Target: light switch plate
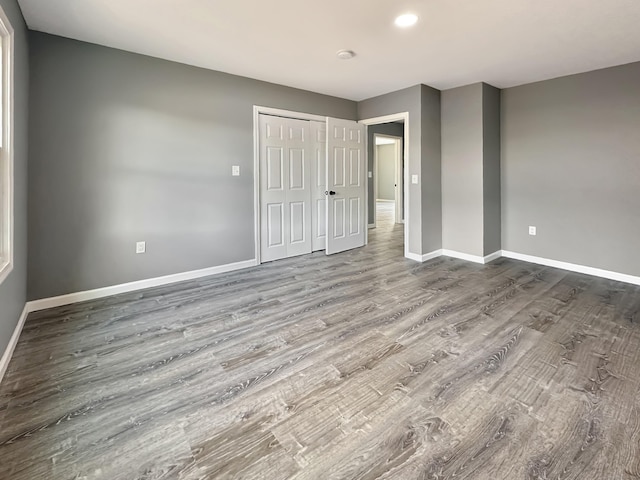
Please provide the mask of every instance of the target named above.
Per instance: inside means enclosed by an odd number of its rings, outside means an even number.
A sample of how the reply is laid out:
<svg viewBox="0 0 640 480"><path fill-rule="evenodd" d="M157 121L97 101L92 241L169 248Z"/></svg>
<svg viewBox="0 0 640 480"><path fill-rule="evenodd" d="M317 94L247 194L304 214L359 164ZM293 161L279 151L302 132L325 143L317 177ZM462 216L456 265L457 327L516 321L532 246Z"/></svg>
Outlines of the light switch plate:
<svg viewBox="0 0 640 480"><path fill-rule="evenodd" d="M368 178L372 178L373 176L372 171L369 171L368 174Z"/></svg>
<svg viewBox="0 0 640 480"><path fill-rule="evenodd" d="M411 179L412 184L418 184L418 177L419 179L418 175L413 175L412 174Z"/></svg>
<svg viewBox="0 0 640 480"><path fill-rule="evenodd" d="M240 176L240 166L235 165L233 166L232 167L232 176Z"/></svg>

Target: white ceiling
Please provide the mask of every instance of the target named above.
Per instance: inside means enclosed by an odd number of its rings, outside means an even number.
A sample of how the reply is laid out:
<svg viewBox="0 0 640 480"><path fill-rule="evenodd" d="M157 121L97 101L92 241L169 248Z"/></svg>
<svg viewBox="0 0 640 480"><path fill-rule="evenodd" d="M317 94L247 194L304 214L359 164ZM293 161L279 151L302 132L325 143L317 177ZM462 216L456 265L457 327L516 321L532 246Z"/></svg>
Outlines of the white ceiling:
<svg viewBox="0 0 640 480"><path fill-rule="evenodd" d="M421 83L442 89L483 81L501 88L640 60L640 0L325 0L312 2L307 0L19 0L28 25L32 29L184 63L355 100L360 100ZM406 30L399 29L392 24L395 16L408 11L419 14L418 25ZM341 49L353 49L358 55L352 60L338 60L334 53Z"/></svg>

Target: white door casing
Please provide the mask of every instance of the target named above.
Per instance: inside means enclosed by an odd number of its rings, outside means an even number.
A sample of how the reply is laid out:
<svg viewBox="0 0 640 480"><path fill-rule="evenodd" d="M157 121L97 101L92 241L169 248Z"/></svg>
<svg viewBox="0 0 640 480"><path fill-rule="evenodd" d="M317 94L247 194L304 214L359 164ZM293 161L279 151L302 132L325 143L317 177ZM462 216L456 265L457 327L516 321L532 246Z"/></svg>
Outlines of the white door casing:
<svg viewBox="0 0 640 480"><path fill-rule="evenodd" d="M309 121L264 115L260 115L259 123L260 137L260 206L261 228L260 237L262 261L270 261L311 252L312 243L310 161L312 152Z"/></svg>
<svg viewBox="0 0 640 480"><path fill-rule="evenodd" d="M325 194L326 188L326 122L311 121L312 158L311 179L312 186L311 191L312 215L312 251L324 250L326 246L326 198Z"/></svg>
<svg viewBox="0 0 640 480"><path fill-rule="evenodd" d="M395 193L395 223L404 223L403 212L404 179L403 170L403 142L401 137L396 140L396 153L395 157L396 159L395 186L396 184Z"/></svg>
<svg viewBox="0 0 640 480"><path fill-rule="evenodd" d="M366 181L365 148L365 126L353 121L327 118L327 176L326 255L332 254L366 245Z"/></svg>

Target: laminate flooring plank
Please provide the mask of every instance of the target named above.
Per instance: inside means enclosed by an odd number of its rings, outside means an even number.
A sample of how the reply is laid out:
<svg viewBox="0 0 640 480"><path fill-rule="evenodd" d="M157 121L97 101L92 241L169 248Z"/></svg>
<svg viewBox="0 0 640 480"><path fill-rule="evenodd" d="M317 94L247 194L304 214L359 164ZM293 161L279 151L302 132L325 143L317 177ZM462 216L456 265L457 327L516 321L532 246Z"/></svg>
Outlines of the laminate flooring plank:
<svg viewBox="0 0 640 480"><path fill-rule="evenodd" d="M623 467L623 479L636 479L640 478L640 401L636 400L632 411L632 415L625 427L625 432L623 438L616 445L619 449L621 453L621 458L620 462ZM640 398L640 389L636 394L636 399Z"/></svg>
<svg viewBox="0 0 640 480"><path fill-rule="evenodd" d="M612 349L616 341L615 332L602 331L598 336L586 337L577 353L573 375L569 376L567 380L569 388L582 393L592 402L598 405L602 415L607 421L612 420L625 423L630 419L633 403L626 401L620 403L619 399L632 399L638 388L638 382L625 376L623 370L623 364L616 361L624 357L613 355ZM621 327L614 325L613 329L617 330Z"/></svg>
<svg viewBox="0 0 640 480"><path fill-rule="evenodd" d="M544 440L544 447L538 450L533 450L530 454L526 478L538 480L547 478L596 479L602 478L595 472L598 463L608 461L602 454L606 445L606 441L601 418L596 406L582 397L579 393L564 389L561 395L547 405L541 416L544 420L544 426L539 429L539 434Z"/></svg>
<svg viewBox="0 0 640 480"><path fill-rule="evenodd" d="M459 441L443 452L424 460L421 469L426 478L458 479L493 478L518 478L517 472L518 463L513 460L520 458L527 448L530 434L535 422L515 405L506 405L494 404L485 414L480 421L475 424L459 437Z"/></svg>
<svg viewBox="0 0 640 480"><path fill-rule="evenodd" d="M539 333L521 326L511 329L499 330L479 344L476 348L456 359L457 369L447 368L447 364L443 362L432 373L432 378L415 386L408 394L423 404L442 405L457 402L460 395L466 392L476 390L487 391L500 382L535 343L538 337Z"/></svg>
<svg viewBox="0 0 640 480"><path fill-rule="evenodd" d="M182 478L214 478L218 479L249 478L272 480L284 480L291 477L300 468L285 451L271 432L263 427L264 418L257 416L249 419L238 421L219 426L206 441L192 443L192 448L195 461L181 472Z"/></svg>
<svg viewBox="0 0 640 480"><path fill-rule="evenodd" d="M467 329L479 323L484 322L492 329L496 326L489 319L497 317L499 322L507 322L530 301L530 294L518 288L518 285L533 282L538 282L536 287L542 293L553 285L553 280L549 283L538 281L530 277L524 277L514 287L511 283L511 279L501 282L484 285L465 295L438 305L425 314L417 321L400 331L405 323L397 322L393 327L398 336L398 340L405 345L409 345L414 342L423 342L427 338L432 337L434 333L452 338L463 333ZM499 294L492 294L505 288L509 289ZM501 310L500 314L491 314L497 308Z"/></svg>
<svg viewBox="0 0 640 480"><path fill-rule="evenodd" d="M631 288L624 289L619 301L615 303L616 307L617 318L624 322L628 325L632 325L636 326L640 325L640 287L634 287L628 286Z"/></svg>
<svg viewBox="0 0 640 480"><path fill-rule="evenodd" d="M584 280L578 285L566 274L548 290L544 296L534 296L532 301L528 304L513 317L513 321L522 323L531 328L545 333L560 323L560 329L565 329L568 323L559 321L566 315L571 315L579 322L587 315L590 309L594 304L592 297L585 291L586 285Z"/></svg>
<svg viewBox="0 0 640 480"><path fill-rule="evenodd" d="M336 441L326 446L328 453L317 460L308 463L308 468L303 469L292 478L299 479L375 479L411 460L422 455L434 445L444 441L447 436L447 425L440 419L396 391L378 399L363 415L343 428L348 432Z"/></svg>
<svg viewBox="0 0 640 480"><path fill-rule="evenodd" d="M213 433L222 425L230 424L234 421L244 421L260 415L263 419L262 424L265 428L270 428L296 414L301 409L305 408L305 404L316 402L328 391L332 390L341 383L340 374L332 365L310 366L294 375L282 378L252 395L240 398L236 401L226 405L215 405L207 404L185 417L185 431L190 441L201 443L209 439Z"/></svg>
<svg viewBox="0 0 640 480"><path fill-rule="evenodd" d="M459 479L509 479L522 478L522 457L530 446L530 434L537 424L514 404L497 404L489 402L469 416L470 422L465 422L463 429L461 424L448 425L447 436L438 444L434 445L409 460L395 469L381 475L379 479L418 479L422 480Z"/></svg>
<svg viewBox="0 0 640 480"><path fill-rule="evenodd" d="M181 471L194 462L194 457L182 428L171 425L161 425L153 429L132 430L126 438L119 438L117 442L107 446L113 457L111 461L105 462L99 450L95 452L95 447L80 437L75 441L75 445L69 444L51 459L54 466L55 478L108 478L114 480L126 480L169 479L178 478Z"/></svg>

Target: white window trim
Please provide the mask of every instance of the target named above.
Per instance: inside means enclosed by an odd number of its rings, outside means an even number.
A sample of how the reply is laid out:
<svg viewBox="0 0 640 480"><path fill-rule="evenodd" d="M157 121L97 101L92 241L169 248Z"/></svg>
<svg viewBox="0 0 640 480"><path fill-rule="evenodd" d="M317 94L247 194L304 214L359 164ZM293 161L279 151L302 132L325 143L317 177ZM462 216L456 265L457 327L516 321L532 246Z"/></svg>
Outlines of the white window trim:
<svg viewBox="0 0 640 480"><path fill-rule="evenodd" d="M2 125L0 155L0 206L2 213L0 220L0 285L4 281L13 269L14 261L14 165L13 138L14 96L13 88L14 52L14 31L4 10L0 7L0 33L2 48L2 88L0 93L2 101Z"/></svg>

